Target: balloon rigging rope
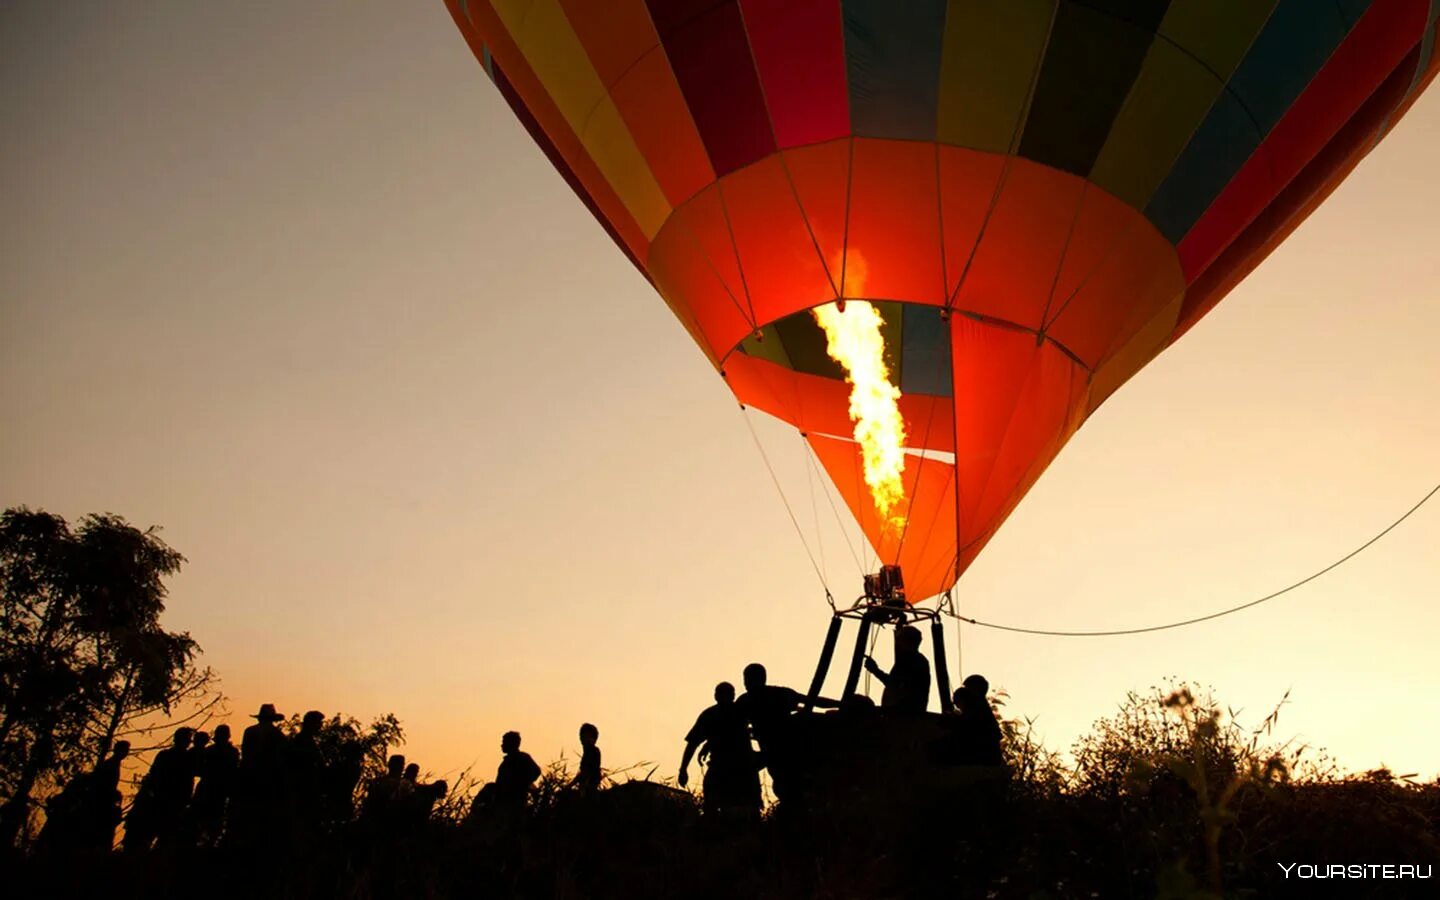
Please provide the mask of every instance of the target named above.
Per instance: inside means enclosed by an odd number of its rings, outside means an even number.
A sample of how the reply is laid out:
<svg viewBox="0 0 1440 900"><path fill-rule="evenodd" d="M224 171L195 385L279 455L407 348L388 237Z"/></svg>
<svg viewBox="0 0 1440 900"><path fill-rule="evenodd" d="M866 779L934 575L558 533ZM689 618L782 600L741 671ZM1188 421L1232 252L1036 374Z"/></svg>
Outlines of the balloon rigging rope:
<svg viewBox="0 0 1440 900"><path fill-rule="evenodd" d="M828 584L804 536L802 528L781 486L778 478L753 425L747 408L741 404L740 411L778 494L783 504L808 558L828 598L831 594Z"/></svg>
<svg viewBox="0 0 1440 900"><path fill-rule="evenodd" d="M1141 634L1183 627L1215 619L1254 607L1292 591L1332 571L1372 546L1407 519L1440 491L1439 483L1411 508L1377 534L1344 556L1306 577L1278 590L1254 600L1206 615L1175 622L1145 627L1102 631L1071 631L1036 629L993 623L962 616L955 612L950 613L959 621L973 625L1009 632L1033 635L1063 637L1102 637Z"/></svg>
<svg viewBox="0 0 1440 900"><path fill-rule="evenodd" d="M879 629L873 629L870 635L867 651L867 656L873 657L874 650L879 636ZM863 693L866 697L870 697L871 687L871 673L866 667Z"/></svg>
<svg viewBox="0 0 1440 900"><path fill-rule="evenodd" d="M865 570L862 564L839 513L838 508L824 478L820 473L814 457L814 453L807 440L802 436L802 440L805 444L808 451L806 455L807 462L827 501L839 531L844 540L846 547L855 563L857 572L863 575Z"/></svg>
<svg viewBox="0 0 1440 900"><path fill-rule="evenodd" d="M826 557L823 536L821 529L815 490L815 481L808 463L809 452L808 443L802 434L800 438L802 456L807 460L806 473L806 480L809 496L821 570L827 574L829 572Z"/></svg>

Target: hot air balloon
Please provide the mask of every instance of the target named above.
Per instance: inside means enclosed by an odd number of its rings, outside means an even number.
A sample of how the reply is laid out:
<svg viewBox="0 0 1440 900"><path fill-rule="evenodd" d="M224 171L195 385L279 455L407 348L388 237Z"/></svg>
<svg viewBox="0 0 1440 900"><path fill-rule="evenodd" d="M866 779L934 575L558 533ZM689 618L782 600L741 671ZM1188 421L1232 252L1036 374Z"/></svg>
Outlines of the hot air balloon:
<svg viewBox="0 0 1440 900"><path fill-rule="evenodd" d="M1396 122L1435 74L1438 0L534 0L445 0L460 30L517 116L614 241L655 288L740 401L799 428L889 572L902 573L910 604L950 588L1077 429L1112 393L1202 318L1316 208ZM833 351L837 337L825 315L881 338L879 366L894 420L888 488L880 489L854 407L863 373Z"/></svg>

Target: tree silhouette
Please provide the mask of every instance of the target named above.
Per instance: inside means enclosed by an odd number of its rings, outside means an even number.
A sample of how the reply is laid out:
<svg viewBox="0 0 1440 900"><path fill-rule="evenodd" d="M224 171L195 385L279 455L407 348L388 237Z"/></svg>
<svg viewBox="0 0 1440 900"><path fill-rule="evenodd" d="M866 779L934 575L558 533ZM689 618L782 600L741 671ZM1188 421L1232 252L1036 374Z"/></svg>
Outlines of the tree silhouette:
<svg viewBox="0 0 1440 900"><path fill-rule="evenodd" d="M213 691L213 676L195 666L200 647L187 633L166 632L160 623L167 591L163 579L178 572L185 558L160 539L155 528L142 531L111 514L85 516L73 531L63 517L19 507L0 513L0 798L0 846L10 846L26 832L36 799L54 791L59 781L95 764L118 737L146 731L144 718Z"/></svg>

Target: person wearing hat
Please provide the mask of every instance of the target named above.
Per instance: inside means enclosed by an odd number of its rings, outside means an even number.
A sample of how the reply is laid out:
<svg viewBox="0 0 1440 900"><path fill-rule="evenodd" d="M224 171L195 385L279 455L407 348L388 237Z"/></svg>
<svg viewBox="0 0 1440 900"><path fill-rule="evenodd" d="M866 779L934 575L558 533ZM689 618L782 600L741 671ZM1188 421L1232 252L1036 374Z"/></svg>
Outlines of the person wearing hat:
<svg viewBox="0 0 1440 900"><path fill-rule="evenodd" d="M245 729L242 737L238 789L231 802L231 831L236 841L243 844L261 841L268 834L275 834L285 818L285 771L287 740L276 724L284 719L272 703L264 703L252 717L258 721Z"/></svg>
<svg viewBox="0 0 1440 900"><path fill-rule="evenodd" d="M247 727L243 733L241 746L242 769L260 766L277 773L283 764L282 760L286 739L275 723L284 719L272 703L264 703L253 717L257 720L256 724Z"/></svg>

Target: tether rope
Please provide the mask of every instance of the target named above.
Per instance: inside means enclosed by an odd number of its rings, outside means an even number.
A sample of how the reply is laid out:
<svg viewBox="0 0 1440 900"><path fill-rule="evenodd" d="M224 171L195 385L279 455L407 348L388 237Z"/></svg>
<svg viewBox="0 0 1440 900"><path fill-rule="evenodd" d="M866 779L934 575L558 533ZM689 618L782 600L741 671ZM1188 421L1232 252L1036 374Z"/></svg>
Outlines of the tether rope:
<svg viewBox="0 0 1440 900"><path fill-rule="evenodd" d="M1254 607L1294 590L1332 571L1370 547L1407 519L1440 491L1439 483L1418 502L1397 519L1357 548L1323 568L1296 582L1262 597L1233 607L1190 619L1164 624L1137 628L1101 631L1066 631L1029 628L993 623L962 616L952 611L953 617L960 621L977 626L1021 634L1062 637L1099 637L1118 636L1148 633L1183 627L1215 619Z"/></svg>

